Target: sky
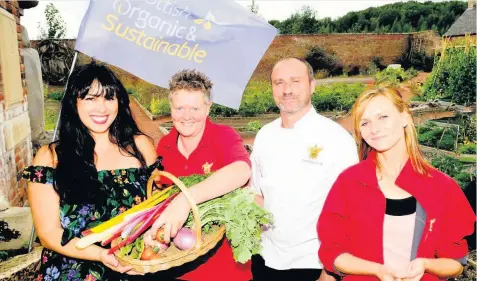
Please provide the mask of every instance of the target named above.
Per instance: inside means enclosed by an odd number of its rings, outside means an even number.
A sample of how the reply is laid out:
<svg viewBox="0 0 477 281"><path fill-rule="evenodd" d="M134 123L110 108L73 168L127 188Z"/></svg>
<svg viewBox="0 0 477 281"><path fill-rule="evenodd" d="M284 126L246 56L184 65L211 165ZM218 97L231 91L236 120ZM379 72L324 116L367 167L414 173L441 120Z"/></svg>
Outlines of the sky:
<svg viewBox="0 0 477 281"><path fill-rule="evenodd" d="M335 19L351 11L359 11L370 7L374 7L396 2L402 2L404 1L388 0L325 0L303 1L278 1L264 0L255 2L258 6L259 15L267 20L284 20L294 13L300 10L303 6L307 5L314 9L317 13L318 18L330 17ZM67 33L66 38L76 38L82 19L87 9L89 0L58 0L56 1L40 1L38 6L24 11L24 15L21 19L21 24L25 26L29 34L29 38L33 40L38 38L39 34L38 24L45 24L44 14L44 10L47 4L53 3L59 11L66 23L67 29ZM253 1L234 1L248 8ZM431 0L434 2L441 2L445 0ZM425 0L418 0L418 2L425 2Z"/></svg>

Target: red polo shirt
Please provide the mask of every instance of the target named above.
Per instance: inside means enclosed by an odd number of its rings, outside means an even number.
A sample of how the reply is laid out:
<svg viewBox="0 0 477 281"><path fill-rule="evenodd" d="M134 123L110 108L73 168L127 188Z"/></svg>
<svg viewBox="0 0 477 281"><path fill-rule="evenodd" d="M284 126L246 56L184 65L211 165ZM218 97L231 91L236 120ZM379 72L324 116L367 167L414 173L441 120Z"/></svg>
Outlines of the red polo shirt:
<svg viewBox="0 0 477 281"><path fill-rule="evenodd" d="M178 132L174 127L170 132L160 140L157 149L158 155L163 157L163 162L164 170L169 172L176 176L187 176L193 174L204 174L208 169L212 172L237 161L243 161L251 165L248 154L243 145L241 137L233 128L226 126L212 123L209 118L207 118L205 130L197 148L193 151L187 160L179 151L177 145ZM226 240L211 258L205 263L201 265L196 269L179 278L183 280L198 281L221 281L225 280L234 281L247 281L251 279L250 262L244 264L236 263L233 257L232 249ZM170 185L171 182L162 181Z"/></svg>

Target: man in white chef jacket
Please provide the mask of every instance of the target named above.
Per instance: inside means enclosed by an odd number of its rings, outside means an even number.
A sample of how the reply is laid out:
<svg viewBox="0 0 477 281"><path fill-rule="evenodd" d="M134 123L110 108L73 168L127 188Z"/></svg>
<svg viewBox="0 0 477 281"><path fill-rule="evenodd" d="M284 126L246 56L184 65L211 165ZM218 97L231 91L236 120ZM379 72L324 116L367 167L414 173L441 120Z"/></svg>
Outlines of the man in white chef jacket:
<svg viewBox="0 0 477 281"><path fill-rule="evenodd" d="M297 58L285 58L276 63L270 76L274 100L280 110L280 117L262 128L256 136L251 157L252 163L252 173L251 188L257 192L257 202L273 214L274 225L262 234L262 253L252 258L252 272L254 281L269 280L317 280L326 281L335 279L323 270L318 257L319 240L317 236L317 222L327 195L336 178L346 168L357 163L358 159L356 144L350 134L337 123L317 113L311 104L311 98L316 86L312 68L305 60Z"/></svg>

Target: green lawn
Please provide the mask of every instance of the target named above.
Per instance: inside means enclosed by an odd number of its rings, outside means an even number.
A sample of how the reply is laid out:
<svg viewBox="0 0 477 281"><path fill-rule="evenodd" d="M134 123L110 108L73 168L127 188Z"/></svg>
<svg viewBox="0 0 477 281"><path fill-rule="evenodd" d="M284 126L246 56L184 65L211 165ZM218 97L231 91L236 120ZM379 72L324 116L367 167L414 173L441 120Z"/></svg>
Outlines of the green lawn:
<svg viewBox="0 0 477 281"><path fill-rule="evenodd" d="M54 130L55 128L58 117L60 104L59 105L59 101L53 100L45 100L45 130L48 131Z"/></svg>

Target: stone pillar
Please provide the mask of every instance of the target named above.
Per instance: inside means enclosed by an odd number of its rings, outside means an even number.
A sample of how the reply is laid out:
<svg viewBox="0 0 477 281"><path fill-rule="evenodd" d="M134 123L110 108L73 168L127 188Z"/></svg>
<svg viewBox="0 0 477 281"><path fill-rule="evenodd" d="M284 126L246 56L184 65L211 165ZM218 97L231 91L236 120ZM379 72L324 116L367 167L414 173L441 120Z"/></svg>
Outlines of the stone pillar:
<svg viewBox="0 0 477 281"><path fill-rule="evenodd" d="M0 113L0 201L8 202L10 206L23 206L26 196L26 181L20 178L23 168L31 164L32 156L30 122L28 114L28 108L27 93L25 77L25 67L19 49L23 48L23 44L21 38L21 32L19 6L18 1L6 1L0 0Z"/></svg>
<svg viewBox="0 0 477 281"><path fill-rule="evenodd" d="M32 158L30 121L28 113L28 104L24 62L21 52L23 45L21 34L19 1L13 0L6 1L0 0L0 245L2 250L14 249L22 247L28 242L32 226L31 214L29 207L22 207L26 200L26 181L21 179L22 169L31 164ZM33 274L39 264L39 250L35 251L29 254L15 257L5 262L0 262L0 280L33 280Z"/></svg>
<svg viewBox="0 0 477 281"><path fill-rule="evenodd" d="M31 132L31 136L33 143L38 143L44 136L45 121L44 114L44 90L41 69L41 64L38 51L31 47L30 42L26 28L22 26L22 37L23 49L21 49L22 55L24 60L27 91L28 93L27 97L28 101L28 111L30 120Z"/></svg>

